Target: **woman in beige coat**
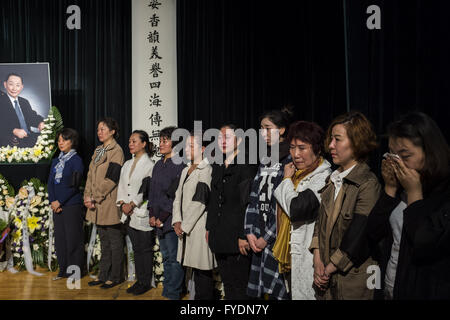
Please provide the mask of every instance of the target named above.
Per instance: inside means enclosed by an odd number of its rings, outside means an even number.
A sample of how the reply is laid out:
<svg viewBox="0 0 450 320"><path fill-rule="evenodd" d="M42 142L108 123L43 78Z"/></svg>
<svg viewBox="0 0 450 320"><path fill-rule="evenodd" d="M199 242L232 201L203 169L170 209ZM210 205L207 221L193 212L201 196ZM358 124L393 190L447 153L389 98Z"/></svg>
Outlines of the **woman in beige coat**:
<svg viewBox="0 0 450 320"><path fill-rule="evenodd" d="M376 177L365 162L370 152L377 147L376 137L369 122L364 115L358 112L352 112L338 117L333 121L328 130L325 144L332 157L334 164L340 166L327 179L325 187L321 191L321 201L318 220L315 226L312 242L310 248L314 255L314 283L319 290L318 298L338 300L347 300L372 299L375 290L368 288L367 282L368 278L367 267L378 264L371 258L367 237L364 231L367 223L367 218L378 198L380 186Z"/></svg>
<svg viewBox="0 0 450 320"><path fill-rule="evenodd" d="M100 238L101 250L101 257L99 265L100 270L97 280L89 282L90 286L102 284L101 288L107 289L115 286L123 281L123 274L122 270L124 251L124 240L121 230L120 215L118 207L116 206L117 192L117 187L120 177L121 168L124 161L124 157L122 149L115 140L118 136L118 124L114 119L106 118L98 122L97 130L98 140L104 144L96 148L90 163L84 194L84 204L88 208L86 216L87 220L97 225Z"/></svg>
<svg viewBox="0 0 450 320"><path fill-rule="evenodd" d="M183 266L189 267L193 269L195 289L195 300L213 300L214 284L212 271L216 266L215 258L209 247L205 237L206 233L206 220L207 216L206 207L209 195L212 169L206 158L202 160L202 154L205 148L198 140L201 139L192 135L187 139L186 148L186 156L192 163L182 171L180 182L178 187L173 205L173 218L172 222L175 232L179 237L179 241L177 257L178 262Z"/></svg>

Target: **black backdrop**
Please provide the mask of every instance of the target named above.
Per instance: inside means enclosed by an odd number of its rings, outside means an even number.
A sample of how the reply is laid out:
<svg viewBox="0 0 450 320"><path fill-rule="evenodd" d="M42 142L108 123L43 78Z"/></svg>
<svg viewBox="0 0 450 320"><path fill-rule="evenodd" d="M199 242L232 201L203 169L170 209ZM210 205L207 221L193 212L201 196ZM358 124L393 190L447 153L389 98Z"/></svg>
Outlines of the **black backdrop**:
<svg viewBox="0 0 450 320"><path fill-rule="evenodd" d="M79 149L86 165L89 163L91 154L98 143L96 136L96 121L103 117L109 116L118 120L121 130L119 142L123 147L127 146L128 136L131 130L131 7L130 0L2 0L0 4L0 25L1 39L0 62L50 62L50 68L52 95L52 102L61 112L65 126L74 128L81 133L82 143ZM81 30L69 30L66 26L66 20L70 15L66 11L69 5L78 5L81 10Z"/></svg>
<svg viewBox="0 0 450 320"><path fill-rule="evenodd" d="M297 116L303 119L313 119L325 125L336 115L346 111L343 16L342 1L303 1L213 0L179 0L177 8L178 60L178 92L179 96L178 111L180 126L192 126L194 120L203 120L204 126L216 127L226 122L233 122L245 128L254 127L259 128L258 117L265 109L279 108L283 105L290 104L296 107Z"/></svg>
<svg viewBox="0 0 450 320"><path fill-rule="evenodd" d="M387 142L383 137L387 124L408 111L417 110L425 112L435 119L449 142L450 135L448 106L450 91L450 21L447 16L450 9L450 2L445 0L413 0L409 1L385 0L292 1L288 0L268 1L246 0L178 0L178 15L179 125L191 127L194 119L203 120L204 126L217 126L225 122L234 122L245 128L258 126L258 117L264 109L278 108L284 104L295 104L298 119L314 121L326 128L331 119L349 109L363 111L372 122L379 137L381 147L370 160L371 166L378 172L382 153L386 152ZM367 7L374 4L381 8L381 30L370 30L366 27Z"/></svg>
<svg viewBox="0 0 450 320"><path fill-rule="evenodd" d="M450 61L450 21L446 16L450 9L450 1L348 0L263 1L249 0L177 0L178 111L179 126L191 128L194 120L202 120L204 128L217 126L225 122L233 122L245 128L258 127L258 117L264 109L277 108L284 104L296 105L297 118L315 121L325 128L332 118L350 108L363 111L373 123L379 136L384 132L387 124L399 115L410 110L424 110L436 120L449 141L448 114ZM131 0L2 0L0 6L0 62L50 62L53 104L61 110L66 125L78 129L83 138L81 153L87 163L96 143L95 122L103 116L112 116L118 120L122 130L120 141L125 151L131 127ZM381 7L382 29L370 31L366 27L366 8L374 3ZM73 4L79 5L82 13L81 30L71 31L66 28L66 8ZM377 166L382 150L371 161Z"/></svg>

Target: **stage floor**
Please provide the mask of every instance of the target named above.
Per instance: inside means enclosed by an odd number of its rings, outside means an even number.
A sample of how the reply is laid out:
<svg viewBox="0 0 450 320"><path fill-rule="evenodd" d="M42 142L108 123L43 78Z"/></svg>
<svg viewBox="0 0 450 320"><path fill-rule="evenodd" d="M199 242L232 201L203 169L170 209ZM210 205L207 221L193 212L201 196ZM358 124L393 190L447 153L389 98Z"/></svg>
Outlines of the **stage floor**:
<svg viewBox="0 0 450 320"><path fill-rule="evenodd" d="M134 283L126 281L119 285L110 289L102 289L98 286L90 287L87 283L92 280L88 275L81 279L81 289L67 289L67 279L61 279L53 282L52 278L56 276L57 272L51 272L41 269L35 270L44 274L41 276L36 276L24 271L15 274L5 271L0 273L0 300L169 300L161 296L162 290L162 284L140 296L136 296L126 293L126 289ZM189 298L186 295L184 299Z"/></svg>

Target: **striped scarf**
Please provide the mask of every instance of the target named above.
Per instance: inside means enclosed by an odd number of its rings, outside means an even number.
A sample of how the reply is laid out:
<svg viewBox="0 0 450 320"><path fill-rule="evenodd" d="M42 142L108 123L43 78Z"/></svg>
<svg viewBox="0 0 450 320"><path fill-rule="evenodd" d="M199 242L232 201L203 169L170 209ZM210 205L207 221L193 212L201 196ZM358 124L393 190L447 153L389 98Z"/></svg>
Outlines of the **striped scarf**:
<svg viewBox="0 0 450 320"><path fill-rule="evenodd" d="M70 150L70 151L65 154L62 151L59 155L58 159L59 161L57 165L56 163L55 170L55 184L59 184L61 180L63 171L65 166L65 163L73 156L78 153L73 149Z"/></svg>
<svg viewBox="0 0 450 320"><path fill-rule="evenodd" d="M109 149L108 149L110 145L109 145L105 147L101 146L96 149L96 156L94 160L95 165L103 156Z"/></svg>

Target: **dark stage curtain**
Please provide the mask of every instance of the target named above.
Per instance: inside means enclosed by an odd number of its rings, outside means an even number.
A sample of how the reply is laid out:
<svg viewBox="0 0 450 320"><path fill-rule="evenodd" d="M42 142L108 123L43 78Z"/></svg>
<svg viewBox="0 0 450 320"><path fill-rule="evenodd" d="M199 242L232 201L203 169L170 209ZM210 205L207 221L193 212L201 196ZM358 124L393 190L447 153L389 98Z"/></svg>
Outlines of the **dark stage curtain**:
<svg viewBox="0 0 450 320"><path fill-rule="evenodd" d="M81 134L82 142L79 150L87 166L95 147L99 144L96 134L96 123L100 118L108 116L114 118L119 122L121 135L118 141L127 153L128 136L131 131L131 0L2 0L0 6L0 24L1 40L0 61L4 63L41 62L49 62L52 92L52 104L61 110L65 127L73 127ZM70 15L66 11L69 5L78 5L81 10L81 30L69 30L66 26L66 20Z"/></svg>
<svg viewBox="0 0 450 320"><path fill-rule="evenodd" d="M333 116L346 111L344 50L343 7L341 1L302 1L282 0L278 1L238 0L177 0L178 111L179 126L191 128L194 120L202 120L204 128L219 126L230 121L243 128L259 127L258 117L265 110L279 108L283 105L290 104L295 106L298 118L315 120L324 126L331 121Z"/></svg>
<svg viewBox="0 0 450 320"><path fill-rule="evenodd" d="M350 108L362 110L370 119L380 137L381 148L374 157L378 165L382 155L387 149L387 139L383 138L387 125L401 115L415 110L425 112L435 120L446 137L450 141L449 115L450 87L450 42L450 21L448 17L450 2L442 0L387 1L373 0L354 1L345 0L347 12L349 67ZM374 4L380 6L382 22L381 30L367 30L366 21L369 16L366 12L367 7Z"/></svg>
<svg viewBox="0 0 450 320"><path fill-rule="evenodd" d="M350 109L362 111L372 121L380 141L380 149L371 157L370 166L378 173L382 154L387 151L387 143L383 136L389 123L408 111L419 110L428 114L437 122L449 142L448 105L450 90L450 36L450 1L346 0L324 1L311 0L301 1L282 0L276 1L178 0L178 112L180 126L192 127L194 120L203 120L204 127L214 127L226 122L233 122L242 127L259 127L258 118L264 109L277 108L288 103L296 105L297 119L315 121L325 129L334 117ZM369 30L365 24L369 15L365 11L373 3L381 8L382 30Z"/></svg>

